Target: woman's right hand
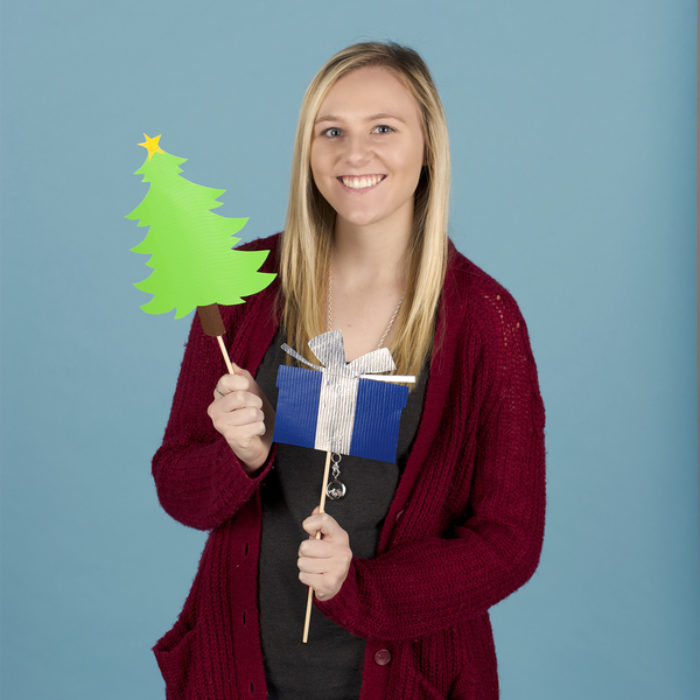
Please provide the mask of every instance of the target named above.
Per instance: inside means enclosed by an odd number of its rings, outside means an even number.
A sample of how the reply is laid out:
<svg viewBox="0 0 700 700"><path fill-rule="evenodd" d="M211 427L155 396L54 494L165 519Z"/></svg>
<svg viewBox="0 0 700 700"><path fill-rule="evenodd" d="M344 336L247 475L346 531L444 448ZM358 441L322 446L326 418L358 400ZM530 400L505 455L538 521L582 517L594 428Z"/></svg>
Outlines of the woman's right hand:
<svg viewBox="0 0 700 700"><path fill-rule="evenodd" d="M226 374L219 379L214 390L214 400L209 406L207 411L215 429L223 436L242 464L247 473L252 474L264 464L268 457L272 441L272 431L274 423L274 409L250 373L234 364L234 374Z"/></svg>

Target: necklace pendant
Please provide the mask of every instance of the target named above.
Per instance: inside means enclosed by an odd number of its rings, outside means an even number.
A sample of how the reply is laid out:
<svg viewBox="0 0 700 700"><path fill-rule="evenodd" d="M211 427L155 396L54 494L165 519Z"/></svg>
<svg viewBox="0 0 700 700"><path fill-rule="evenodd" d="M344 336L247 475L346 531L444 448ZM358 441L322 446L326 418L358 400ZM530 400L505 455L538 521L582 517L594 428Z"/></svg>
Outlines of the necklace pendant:
<svg viewBox="0 0 700 700"><path fill-rule="evenodd" d="M334 479L328 483L326 491L327 497L335 501L342 499L346 493L346 485L339 481Z"/></svg>

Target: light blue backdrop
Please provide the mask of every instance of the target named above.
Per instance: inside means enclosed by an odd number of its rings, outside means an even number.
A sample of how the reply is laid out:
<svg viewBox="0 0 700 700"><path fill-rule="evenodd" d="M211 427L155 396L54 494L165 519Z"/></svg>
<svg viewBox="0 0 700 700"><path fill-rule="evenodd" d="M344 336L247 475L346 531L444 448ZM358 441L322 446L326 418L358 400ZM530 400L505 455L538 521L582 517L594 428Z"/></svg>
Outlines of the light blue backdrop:
<svg viewBox="0 0 700 700"><path fill-rule="evenodd" d="M339 48L360 39L394 39L418 48L433 71L448 113L454 165L451 233L459 248L513 291L528 321L548 414L548 521L540 569L523 589L492 610L504 700L672 699L699 698L700 620L695 342L695 3L690 0L574 0L401 2L174 1L27 0L4 4L2 15L2 696L9 700L162 698L162 683L149 647L172 624L192 580L205 535L171 521L157 503L148 465L164 427L189 322L141 314L144 296L130 285L146 276L145 257L128 252L144 233L122 217L144 197L146 187L133 173L143 161L142 133L162 134L165 149L189 158L184 175L197 183L228 189L218 214L252 217L243 234L248 239L279 230L283 222L294 128L303 88L321 63Z"/></svg>

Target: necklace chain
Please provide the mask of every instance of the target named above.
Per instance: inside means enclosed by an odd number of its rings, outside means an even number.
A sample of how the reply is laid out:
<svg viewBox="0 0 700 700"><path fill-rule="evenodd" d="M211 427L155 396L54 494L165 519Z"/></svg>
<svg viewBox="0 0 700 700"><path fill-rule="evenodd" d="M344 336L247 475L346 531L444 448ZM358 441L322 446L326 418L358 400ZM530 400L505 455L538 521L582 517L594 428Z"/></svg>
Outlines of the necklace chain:
<svg viewBox="0 0 700 700"><path fill-rule="evenodd" d="M340 476L341 472L340 467L342 456L337 453L332 453L331 462L331 479L328 484L326 490L327 497L333 500L339 500L343 498L347 491L346 485L340 481ZM377 349L381 348L392 328L403 301L403 294L392 314L387 326L378 343ZM332 330L333 323L332 282L332 274L329 270L328 299L328 317L327 319L328 331Z"/></svg>
<svg viewBox="0 0 700 700"><path fill-rule="evenodd" d="M381 337L377 346L377 350L381 348L390 332L397 317L403 301L403 294L397 304ZM333 293L332 274L329 270L328 298L327 321L327 329L328 331L332 330L333 324Z"/></svg>

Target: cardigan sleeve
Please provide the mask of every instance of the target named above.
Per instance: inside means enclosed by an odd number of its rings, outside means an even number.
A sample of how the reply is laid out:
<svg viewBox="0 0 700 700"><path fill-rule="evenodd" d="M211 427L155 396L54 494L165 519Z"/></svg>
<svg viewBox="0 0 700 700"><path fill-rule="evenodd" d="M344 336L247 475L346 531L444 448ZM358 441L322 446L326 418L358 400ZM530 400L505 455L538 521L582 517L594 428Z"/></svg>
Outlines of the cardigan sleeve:
<svg viewBox="0 0 700 700"><path fill-rule="evenodd" d="M478 410L474 464L467 513L449 535L425 537L393 546L373 559L353 559L347 579L334 598L315 604L323 613L361 638L389 641L408 639L439 631L481 614L525 583L537 567L543 538L545 501L544 409L538 387L536 369L523 319L513 299L503 290L501 294L483 295L480 306L486 320L475 331L481 345L480 373L472 387L482 398ZM454 459L465 459L453 449Z"/></svg>
<svg viewBox="0 0 700 700"><path fill-rule="evenodd" d="M207 408L213 399L213 391L217 381L225 371L220 353L214 339L204 334L199 319L195 316L191 328L163 441L153 458L152 471L161 505L174 518L184 524L199 529L212 529L230 518L250 499L271 467L274 455L274 446L267 461L253 477L248 475L222 435L216 431L207 413Z"/></svg>

